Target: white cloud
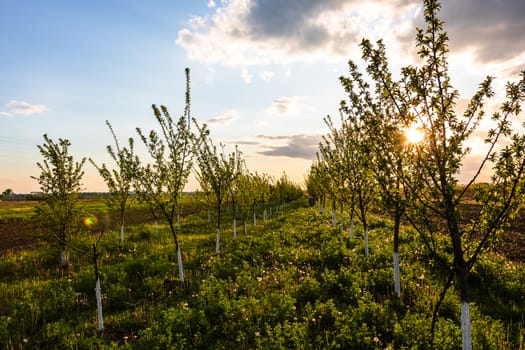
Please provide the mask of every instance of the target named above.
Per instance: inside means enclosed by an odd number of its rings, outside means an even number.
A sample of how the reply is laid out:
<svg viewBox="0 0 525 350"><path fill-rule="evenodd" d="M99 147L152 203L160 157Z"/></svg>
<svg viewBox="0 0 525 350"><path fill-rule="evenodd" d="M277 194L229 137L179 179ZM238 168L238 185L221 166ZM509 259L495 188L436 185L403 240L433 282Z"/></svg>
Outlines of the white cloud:
<svg viewBox="0 0 525 350"><path fill-rule="evenodd" d="M229 124L238 118L239 114L238 111L234 110L228 110L219 115L214 117L207 120L206 123L210 125L225 125Z"/></svg>
<svg viewBox="0 0 525 350"><path fill-rule="evenodd" d="M247 84L251 84L253 80L253 75L249 73L248 69L247 68L243 68L241 72L241 77L243 81Z"/></svg>
<svg viewBox="0 0 525 350"><path fill-rule="evenodd" d="M268 82L272 80L274 78L275 74L274 72L270 71L264 71L259 73L259 78L264 81Z"/></svg>
<svg viewBox="0 0 525 350"><path fill-rule="evenodd" d="M233 66L277 63L282 64L297 61L347 61L350 52L359 53L358 44L363 36L367 36L379 24L388 30L382 32L394 36L394 29L401 25L398 16L413 12L415 0L403 6L393 1L371 0L367 1L355 0L288 0L284 2L280 0L257 1L253 0L231 0L217 7L213 15L193 18L189 21L189 27L179 31L176 43L185 49L190 58L209 63L219 63Z"/></svg>
<svg viewBox="0 0 525 350"><path fill-rule="evenodd" d="M48 110L46 106L39 104L31 104L27 102L23 101L15 100L10 100L3 106L8 109L5 111L0 111L0 115L4 116L25 115L29 115L42 113Z"/></svg>
<svg viewBox="0 0 525 350"><path fill-rule="evenodd" d="M209 0L208 5L207 3L208 8L215 8L216 6L216 4L214 0Z"/></svg>
<svg viewBox="0 0 525 350"><path fill-rule="evenodd" d="M308 101L308 97L304 96L286 96L273 100L271 106L265 109L265 113L269 115L276 116L298 116L312 111L314 109L305 103Z"/></svg>

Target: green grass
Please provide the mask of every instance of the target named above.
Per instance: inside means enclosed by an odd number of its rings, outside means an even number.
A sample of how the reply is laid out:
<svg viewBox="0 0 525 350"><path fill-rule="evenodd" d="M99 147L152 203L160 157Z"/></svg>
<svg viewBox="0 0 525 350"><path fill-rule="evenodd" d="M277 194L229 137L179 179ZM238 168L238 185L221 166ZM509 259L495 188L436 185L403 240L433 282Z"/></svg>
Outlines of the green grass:
<svg viewBox="0 0 525 350"><path fill-rule="evenodd" d="M361 228L356 226L356 237L351 241L346 233L332 228L329 215L321 217L314 208L299 207L276 213L265 224L259 219L257 227L249 226L245 236L239 223L237 241L232 240L231 217L225 216L219 256L215 255L215 229L207 221L206 212L183 218L180 236L186 281L185 285L178 284L177 261L172 237L165 226L161 226L159 238L150 224L127 228L125 248L119 247L118 232L108 232L101 240L99 261L102 284L105 330L101 333L96 332L96 309L93 268L89 257L72 251L70 268L66 271L57 268L58 250L47 245L38 250L7 255L0 264L0 349L41 348L87 349L98 348L151 349L386 349L431 349L430 326L432 310L442 286L442 273L429 261L423 246L409 228L402 231L401 260L402 299L394 296L392 283L391 222L380 218L372 218L369 259L365 258ZM475 268L472 275L473 295L472 312L474 348L483 349L523 349L523 321L524 300L520 287L525 285L525 267L488 253ZM440 311L435 339L440 349L460 349L461 340L457 291L450 289ZM85 233L74 239L75 246L88 252L95 238Z"/></svg>

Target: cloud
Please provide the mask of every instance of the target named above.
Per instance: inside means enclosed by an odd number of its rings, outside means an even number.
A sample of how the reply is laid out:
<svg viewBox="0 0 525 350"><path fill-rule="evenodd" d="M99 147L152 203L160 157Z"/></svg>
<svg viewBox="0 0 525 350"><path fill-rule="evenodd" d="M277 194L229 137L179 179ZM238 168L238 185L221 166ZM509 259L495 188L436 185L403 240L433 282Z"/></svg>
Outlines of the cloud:
<svg viewBox="0 0 525 350"><path fill-rule="evenodd" d="M205 122L209 125L225 125L229 124L238 118L239 114L238 111L234 110L228 110L217 116L209 119Z"/></svg>
<svg viewBox="0 0 525 350"><path fill-rule="evenodd" d="M452 1L444 3L442 9L442 17L445 22L445 29L449 32L451 39L451 49L471 49L477 60L482 63L505 61L524 54L525 42L525 2L521 0L498 1L494 0L463 0L461 1Z"/></svg>
<svg viewBox="0 0 525 350"><path fill-rule="evenodd" d="M414 46L415 26L425 28L421 0L286 0L231 0L218 2L212 14L192 17L184 28L179 31L176 44L186 50L188 57L202 62L244 67L253 65L288 64L295 62L345 62L350 57L360 57L360 50L358 45L364 36L373 40L383 38L390 53L410 64L415 62L416 50ZM462 64L469 66L490 63L504 63L504 66L491 67L491 71L519 70L525 58L525 4L524 0L463 0L444 2L439 17L445 21L445 30L449 33L451 53L464 52L473 57Z"/></svg>
<svg viewBox="0 0 525 350"><path fill-rule="evenodd" d="M306 159L310 160L314 159L320 142L322 138L321 135L297 134L299 135L283 136L278 136L256 135L256 138L261 141L260 147L265 148L266 150L258 152L258 154L268 156L275 156ZM270 146L267 141L272 141Z"/></svg>
<svg viewBox="0 0 525 350"><path fill-rule="evenodd" d="M359 52L358 44L363 36L367 36L378 22L389 34L398 24L400 15L417 1L355 0L267 0L263 1L249 0L232 0L222 2L222 6L217 6L214 14L206 16L197 16L190 19L187 27L179 31L176 44L184 48L190 58L209 63L220 63L232 66L240 66L277 63L282 64L298 61L346 61L350 52Z"/></svg>
<svg viewBox="0 0 525 350"><path fill-rule="evenodd" d="M207 3L208 8L215 8L216 6L216 4L214 0L209 0L208 5Z"/></svg>
<svg viewBox="0 0 525 350"><path fill-rule="evenodd" d="M15 100L10 100L3 106L8 109L5 111L0 111L0 116L8 116L8 117L16 115L29 115L42 113L48 110L46 106L39 104L31 104L27 102L23 101Z"/></svg>
<svg viewBox="0 0 525 350"><path fill-rule="evenodd" d="M509 0L505 1L491 0L464 0L460 1L451 1L443 2L441 12L437 15L445 22L444 28L450 38L449 45L451 55L462 54L468 54L470 62L465 62L465 57L461 58L463 65L467 66L492 64L501 65L500 67L495 67L491 70L517 70L522 67L525 59L525 36L521 33L525 33L525 2L521 0ZM415 31L415 27L426 29L421 4L420 9L407 26L411 29L397 39L404 42L405 47L413 46Z"/></svg>
<svg viewBox="0 0 525 350"><path fill-rule="evenodd" d="M309 98L305 96L286 96L273 100L271 106L265 109L265 113L269 115L278 116L296 116L307 113L314 109L305 103Z"/></svg>
<svg viewBox="0 0 525 350"><path fill-rule="evenodd" d="M241 77L243 81L247 84L251 84L253 79L253 75L249 73L248 69L247 68L243 68L241 73Z"/></svg>
<svg viewBox="0 0 525 350"><path fill-rule="evenodd" d="M272 80L275 75L275 73L270 71L264 71L259 73L259 78L264 81L268 82Z"/></svg>

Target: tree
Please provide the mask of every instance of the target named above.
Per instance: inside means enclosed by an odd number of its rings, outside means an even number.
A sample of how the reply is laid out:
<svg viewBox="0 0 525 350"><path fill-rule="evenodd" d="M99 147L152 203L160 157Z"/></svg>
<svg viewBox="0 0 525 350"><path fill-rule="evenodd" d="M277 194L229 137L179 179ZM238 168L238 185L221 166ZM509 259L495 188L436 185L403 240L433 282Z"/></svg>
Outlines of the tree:
<svg viewBox="0 0 525 350"><path fill-rule="evenodd" d="M69 153L70 141L66 139L59 139L57 144L44 133L45 143L37 146L44 159L42 163L38 161L37 166L41 172L39 177L30 176L39 182L42 195L43 204L37 207L36 215L47 227L51 235L59 244L61 252L60 257L60 266L67 266L69 262L67 248L71 236L79 229L81 209L80 210L78 195L82 189L81 180L84 174L82 169L87 159L83 158L80 162L75 162L73 158Z"/></svg>
<svg viewBox="0 0 525 350"><path fill-rule="evenodd" d="M146 136L140 128L136 130L152 159L152 163L143 164L139 167L135 185L138 196L152 207L155 213L163 216L167 221L176 246L180 282L184 282L182 258L177 232L177 227L175 221L179 210L178 203L192 167L194 138L195 138L190 129L190 84L189 69L185 69L186 83L185 106L184 111L176 124L165 106L152 106L155 117L160 127L160 132L153 130Z"/></svg>
<svg viewBox="0 0 525 350"><path fill-rule="evenodd" d="M5 189L0 195L0 200L8 197L12 195L13 194L13 190L9 188Z"/></svg>
<svg viewBox="0 0 525 350"><path fill-rule="evenodd" d="M216 253L219 254L220 248L221 216L221 210L226 196L233 193L233 189L234 183L241 172L243 163L241 158L241 154L236 147L234 153L226 154L224 149L224 145L221 144L222 151L219 153L210 136L209 130L205 124L199 126L195 120L195 124L199 133L196 156L197 156L198 174L197 178L202 182L208 185L213 192L216 199L217 220L216 233Z"/></svg>
<svg viewBox="0 0 525 350"><path fill-rule="evenodd" d="M384 63L384 46L380 43L374 48L367 39L363 41L363 57L368 63L367 71L380 88L376 90L378 100L389 101L398 115L401 126L419 125L424 137L420 142L413 146L406 164L400 169L397 164L391 163L390 168L396 170L406 197L406 217L421 236L434 260L447 271L448 276L441 298L455 279L458 287L461 306L462 349L471 349L469 293L469 273L483 251L516 213L524 194L525 136L511 130L511 118L520 114L525 94L525 72L521 72L521 81L507 84L506 99L499 112L493 113L491 125L495 126L488 131L485 139L487 147L475 174L465 186L459 186L457 176L466 157L469 153L468 141L475 132L482 132L479 126L485 118L484 107L486 99L493 96L492 77L487 77L481 84L462 115L456 113L456 104L459 95L457 90L453 89L448 71L448 37L442 22L437 16L441 6L437 0L424 0L426 29L417 29L416 43L422 63L420 67L409 66L402 69L400 81L394 82ZM465 195L472 187L476 187L475 198L479 205L477 215L465 225L461 222L465 220L460 206ZM493 169L492 181L485 186L473 186L481 175L491 164ZM443 236L447 237L445 248L438 247L437 241ZM440 303L439 301L434 310L432 330Z"/></svg>
<svg viewBox="0 0 525 350"><path fill-rule="evenodd" d="M104 164L98 166L92 159L88 159L98 171L100 175L104 180L108 188L110 195L109 206L117 208L119 212L120 241L122 246L124 245L124 216L132 188L133 181L137 173L140 162L139 158L134 153L134 142L133 138L128 138L128 147L121 148L115 133L109 121L105 121L113 137L115 144L115 149L110 144L106 148L108 153L116 164L116 169L111 170Z"/></svg>
<svg viewBox="0 0 525 350"><path fill-rule="evenodd" d="M354 212L363 225L364 245L365 256L369 253L368 240L369 226L367 217L374 197L376 193L376 181L372 171L370 155L372 138L365 131L365 115L372 113L366 92L367 84L362 84L358 76L354 76L351 68L351 78L341 77L340 81L348 94L348 101L343 100L340 105L341 125L339 129L335 127L330 117L326 117L325 121L331 133L324 137L324 144L320 144L320 151L336 188L333 197L340 196L341 200L350 205L351 221L351 227Z"/></svg>
<svg viewBox="0 0 525 350"><path fill-rule="evenodd" d="M401 220L405 210L405 191L402 180L408 159L413 148L408 141L405 132L408 126L396 110L396 104L390 99L380 97L385 94L383 81L391 82L391 76L388 70L388 62L384 52L384 45L380 39L373 61L373 66L383 73L383 77L377 77L372 69L367 69L376 80L375 87L375 96L370 92L367 84L353 62L349 62L350 74L350 80L358 90L362 101L356 108L360 109L360 117L363 127L361 132L369 139L368 168L373 172L380 198L379 203L386 212L390 212L394 221L393 244L394 276L394 290L397 295L401 295L399 263L399 235ZM363 40L363 49L368 51L372 50L368 41ZM353 89L347 83L347 89ZM366 104L366 110L361 106Z"/></svg>
<svg viewBox="0 0 525 350"><path fill-rule="evenodd" d="M243 231L245 235L247 232L247 220L251 205L256 199L256 192L254 186L254 176L245 169L243 169L239 175L236 181L237 195L237 201L239 205L243 222Z"/></svg>

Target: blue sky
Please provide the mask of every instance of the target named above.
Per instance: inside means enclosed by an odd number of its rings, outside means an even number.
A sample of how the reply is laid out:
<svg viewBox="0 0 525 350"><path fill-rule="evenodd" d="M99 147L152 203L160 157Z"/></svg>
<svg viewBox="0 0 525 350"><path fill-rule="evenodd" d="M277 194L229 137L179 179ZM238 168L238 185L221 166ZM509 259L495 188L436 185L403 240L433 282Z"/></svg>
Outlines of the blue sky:
<svg viewBox="0 0 525 350"><path fill-rule="evenodd" d="M231 147L238 143L250 170L264 172L277 177L284 171L299 183L314 157L321 134L327 133L322 118L328 114L338 116L338 102L345 97L337 77L345 73L348 59L360 62L359 42L364 36L373 40L384 38L394 71L402 65L416 62L413 44L415 25L422 25L421 5L418 1L354 0L336 0L126 1L122 0L88 1L72 1L0 0L0 191L10 187L16 193L38 191L38 183L29 176L39 176L36 162L42 160L36 145L42 143L45 132L53 139L66 138L72 142L71 153L77 158L87 157L112 166L104 148L113 141L104 121L109 120L122 142L129 137L137 138L137 150L143 152L135 131L136 126L148 131L156 127L150 104L166 105L174 117L182 113L184 97L184 67L191 68L193 114L199 121L208 123L215 138ZM498 77L495 88L500 90L507 80L516 80L519 71L525 69L525 5L523 1L461 0L444 2L442 14L451 38L450 64L454 84L460 91L462 99L472 96L478 83L488 74ZM86 163L84 185L86 191L105 191L106 187L90 163Z"/></svg>

